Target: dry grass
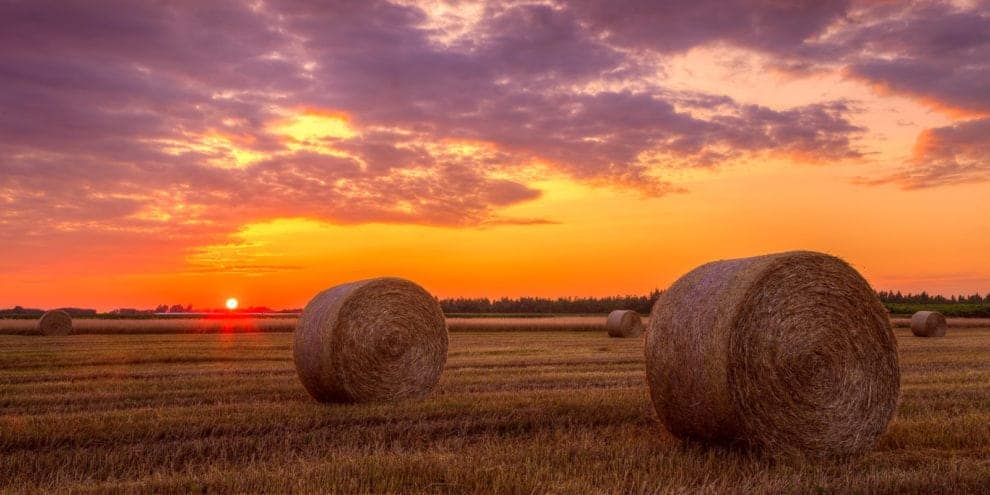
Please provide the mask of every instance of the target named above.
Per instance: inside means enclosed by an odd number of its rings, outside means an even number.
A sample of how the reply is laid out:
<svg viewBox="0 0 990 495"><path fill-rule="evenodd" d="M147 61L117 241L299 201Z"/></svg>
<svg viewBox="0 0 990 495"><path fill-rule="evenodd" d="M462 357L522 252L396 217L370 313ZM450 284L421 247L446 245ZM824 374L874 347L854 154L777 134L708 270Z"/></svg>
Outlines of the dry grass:
<svg viewBox="0 0 990 495"><path fill-rule="evenodd" d="M132 319L74 319L73 334L197 334L224 333L292 332L298 320L294 317L273 317L269 318L222 318L206 319L184 318ZM450 332L482 332L567 331L605 332L606 316L569 316L564 317L508 318L447 318ZM0 319L0 335L28 335L36 332L38 320L24 319ZM970 318L948 318L948 328L990 328L990 319ZM910 328L910 318L892 318L894 328Z"/></svg>
<svg viewBox="0 0 990 495"><path fill-rule="evenodd" d="M247 317L243 318L167 318L145 319L74 319L73 334L195 334L224 333L291 332L295 329L297 319L293 317L274 317L256 318ZM544 331L605 331L605 316L575 316L570 317L502 318L448 318L447 323L451 332ZM26 335L37 333L37 320L27 319L0 319L0 334L13 335Z"/></svg>
<svg viewBox="0 0 990 495"><path fill-rule="evenodd" d="M945 335L947 330L947 322L945 316L939 312L931 311L917 311L911 318L911 328L914 335L920 337L941 337Z"/></svg>
<svg viewBox="0 0 990 495"><path fill-rule="evenodd" d="M947 318L947 323L949 328L990 328L990 318ZM910 328L911 318L891 318L892 325L896 328Z"/></svg>
<svg viewBox="0 0 990 495"><path fill-rule="evenodd" d="M685 274L661 294L653 308L645 345L647 377L655 409L672 434L681 438L725 445L744 444L773 457L842 457L861 454L872 448L889 423L897 406L900 378L896 343L886 310L865 279L842 259L816 252L796 251L706 263Z"/></svg>
<svg viewBox="0 0 990 495"><path fill-rule="evenodd" d="M609 336L619 338L638 337L643 334L644 328L641 316L633 310L615 310L610 313L606 320L606 329Z"/></svg>
<svg viewBox="0 0 990 495"><path fill-rule="evenodd" d="M340 403L384 401L424 397L432 391L442 374L448 351L448 334L443 313L436 299L419 285L405 279L385 277L342 284L321 292L311 300L301 314L294 336L293 348L295 368L305 388L317 401Z"/></svg>
<svg viewBox="0 0 990 495"><path fill-rule="evenodd" d="M237 317L235 318L163 318L141 319L117 319L77 318L73 320L73 334L102 334L106 335L125 334L192 334L262 332L293 332L297 319L293 317L273 317L269 318ZM37 320L29 319L0 319L0 334L15 335L28 335L36 332Z"/></svg>
<svg viewBox="0 0 990 495"><path fill-rule="evenodd" d="M67 335L71 333L72 327L72 318L67 312L60 310L49 310L42 315L38 321L38 332L43 335Z"/></svg>
<svg viewBox="0 0 990 495"><path fill-rule="evenodd" d="M160 492L216 491L573 493L804 492L817 490L851 492L986 492L990 487L990 329L962 329L936 340L911 338L909 331L898 330L902 369L902 405L876 450L855 461L800 464L773 463L728 450L707 450L675 441L656 420L646 389L641 339L610 339L601 332L452 333L448 365L437 390L425 400L393 404L321 405L310 398L294 374L290 334L137 335L49 337L0 336L0 492L26 492L38 490Z"/></svg>
<svg viewBox="0 0 990 495"><path fill-rule="evenodd" d="M494 332L505 331L514 332L537 331L567 331L576 332L580 331L605 332L606 316L567 316L565 317L500 318L447 318L448 326L451 332Z"/></svg>

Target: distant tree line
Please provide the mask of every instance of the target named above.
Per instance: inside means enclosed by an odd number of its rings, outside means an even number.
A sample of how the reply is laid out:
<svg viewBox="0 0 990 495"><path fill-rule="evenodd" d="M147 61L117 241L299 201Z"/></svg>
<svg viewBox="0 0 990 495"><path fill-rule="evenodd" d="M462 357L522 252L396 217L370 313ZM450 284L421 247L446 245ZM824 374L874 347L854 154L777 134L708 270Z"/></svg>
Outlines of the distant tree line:
<svg viewBox="0 0 990 495"><path fill-rule="evenodd" d="M225 308L195 308L190 304L184 306L180 304L169 305L165 304L160 304L151 313L155 314L182 313L287 313L298 312L302 311L298 309L280 310L275 310L266 306L257 306L241 307L234 310L229 310Z"/></svg>
<svg viewBox="0 0 990 495"><path fill-rule="evenodd" d="M184 306L180 304L175 304L170 306L166 304L161 304L155 308L154 313L189 313L193 312L193 306L190 304Z"/></svg>
<svg viewBox="0 0 990 495"><path fill-rule="evenodd" d="M544 298L530 297L490 299L486 298L458 298L440 299L440 305L445 313L532 314L602 314L617 309L631 309L643 314L649 314L654 303L663 291L654 289L648 296L621 296L569 298ZM896 305L915 304L990 304L990 293L984 296L977 294L952 296L930 295L926 292L904 294L899 291L878 291L878 295L881 301L889 307Z"/></svg>
<svg viewBox="0 0 990 495"><path fill-rule="evenodd" d="M443 311L450 314L603 314L618 309L632 309L644 315L649 314L654 303L663 291L655 289L649 295L625 296L552 298L528 297L491 299L487 298L450 298L438 300ZM939 305L938 310L961 316L977 316L990 315L990 294L953 295L948 297L941 295L931 295L926 292L904 294L899 291L878 291L878 297L893 313L909 313L922 307L916 305ZM171 305L162 304L153 309L118 308L103 315L119 317L150 317L156 314L169 313L228 313L226 309L195 309L190 305L175 304ZM0 309L0 318L23 317L39 317L45 310L18 306L8 309ZM299 313L301 309L288 309L277 311L260 306L238 309L236 313ZM74 317L85 317L98 316L94 309L75 308L61 308ZM954 305L955 309L947 307Z"/></svg>
<svg viewBox="0 0 990 495"><path fill-rule="evenodd" d="M45 310L33 308L25 308L20 306L16 306L8 309L0 309L0 318L11 317L39 317L44 314ZM97 316L97 311L93 309L77 308L73 308L58 308L64 310L73 317Z"/></svg>
<svg viewBox="0 0 990 495"><path fill-rule="evenodd" d="M505 297L493 300L488 298L458 298L440 299L440 305L445 313L529 314L595 314L606 313L618 309L631 309L643 314L649 314L653 304L661 294L661 290L655 290L648 295L634 296L630 295L626 296L559 298L522 297L513 299Z"/></svg>
<svg viewBox="0 0 990 495"><path fill-rule="evenodd" d="M990 304L990 292L983 296L977 293L970 295L955 295L948 297L941 295L931 295L923 291L918 294L903 294L899 291L895 292L891 291L879 291L877 294L882 302L886 303L903 304Z"/></svg>

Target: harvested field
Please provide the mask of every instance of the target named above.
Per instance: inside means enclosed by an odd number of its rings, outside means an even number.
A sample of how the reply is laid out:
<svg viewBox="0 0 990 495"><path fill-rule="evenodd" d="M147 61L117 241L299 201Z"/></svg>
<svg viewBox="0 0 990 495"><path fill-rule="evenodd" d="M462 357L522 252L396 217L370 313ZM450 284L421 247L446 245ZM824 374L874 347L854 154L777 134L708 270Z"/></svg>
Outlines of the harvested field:
<svg viewBox="0 0 990 495"><path fill-rule="evenodd" d="M103 335L126 334L192 334L262 332L290 332L294 330L297 318L267 317L261 318L247 317L213 318L161 318L129 319L77 318L73 320L73 334L99 334ZM37 326L37 319L0 319L0 334L17 335L29 335Z"/></svg>
<svg viewBox="0 0 990 495"><path fill-rule="evenodd" d="M296 377L292 361L292 335L285 333L175 335L75 335L68 338L0 335L0 491L218 491L525 492L686 493L700 490L762 493L824 491L986 492L990 487L990 328L956 330L943 339L915 339L908 330L897 329L902 370L902 404L876 449L856 460L795 463L769 462L735 451L683 444L667 434L656 418L646 389L642 339L616 339L590 332L452 333L446 370L436 390L424 400L389 404L323 405L312 400Z"/></svg>
<svg viewBox="0 0 990 495"><path fill-rule="evenodd" d="M447 318L450 332L489 332L508 331L512 332L529 331L565 331L578 332L582 331L597 332L604 332L607 316L581 316L506 318Z"/></svg>
<svg viewBox="0 0 990 495"><path fill-rule="evenodd" d="M216 317L212 318L174 318L118 319L84 318L74 320L73 334L196 334L225 333L292 332L295 328L297 317L234 317L228 318ZM605 331L606 316L571 316L565 317L470 318L448 318L447 323L451 332L544 331ZM37 319L0 319L0 334L15 335L29 335L37 332Z"/></svg>
<svg viewBox="0 0 990 495"><path fill-rule="evenodd" d="M121 319L79 318L74 320L73 334L199 334L224 333L292 332L296 324L296 317L276 317L248 318L177 318ZM447 322L451 332L473 332L574 331L604 332L606 316L591 316L478 318L448 317ZM36 332L37 320L29 319L0 319L0 334L11 335L29 335ZM949 328L990 328L990 319L976 318L948 318ZM892 318L892 325L897 328L910 328L910 318ZM649 319L644 317L644 326Z"/></svg>
<svg viewBox="0 0 990 495"><path fill-rule="evenodd" d="M947 318L947 323L949 328L990 328L990 318ZM895 318L891 318L892 325L896 328L910 328L910 317L897 317Z"/></svg>

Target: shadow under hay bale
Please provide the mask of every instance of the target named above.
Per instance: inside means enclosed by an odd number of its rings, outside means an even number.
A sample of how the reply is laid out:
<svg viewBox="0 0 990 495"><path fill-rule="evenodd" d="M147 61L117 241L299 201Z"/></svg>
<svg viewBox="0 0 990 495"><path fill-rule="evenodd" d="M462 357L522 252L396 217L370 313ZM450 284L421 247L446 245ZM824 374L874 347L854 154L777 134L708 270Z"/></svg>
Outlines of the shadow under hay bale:
<svg viewBox="0 0 990 495"><path fill-rule="evenodd" d="M941 313L932 311L918 311L911 317L910 324L913 335L920 337L941 337L946 335L947 327L947 322L945 317Z"/></svg>
<svg viewBox="0 0 990 495"><path fill-rule="evenodd" d="M38 329L40 334L48 336L58 336L69 335L72 331L72 318L68 313L62 310L51 310L44 313L38 321Z"/></svg>
<svg viewBox="0 0 990 495"><path fill-rule="evenodd" d="M629 310L615 310L610 313L606 322L606 328L609 336L621 338L626 337L639 337L643 332L643 325L640 316L635 311Z"/></svg>
<svg viewBox="0 0 990 495"><path fill-rule="evenodd" d="M821 457L857 455L872 448L894 414L899 392L899 371L896 343L885 309L867 282L851 267L838 258L814 252L789 252L764 256L713 262L699 267L680 278L655 302L646 337L646 356L648 380L654 407L670 432L681 438L719 444L739 444L774 457L804 456Z"/></svg>
<svg viewBox="0 0 990 495"><path fill-rule="evenodd" d="M437 384L447 358L448 336L444 316L435 298L415 283L397 278L377 278L340 285L320 293L309 302L300 316L294 335L294 360L297 373L308 392L320 402L353 402L382 401L422 397L428 394Z"/></svg>

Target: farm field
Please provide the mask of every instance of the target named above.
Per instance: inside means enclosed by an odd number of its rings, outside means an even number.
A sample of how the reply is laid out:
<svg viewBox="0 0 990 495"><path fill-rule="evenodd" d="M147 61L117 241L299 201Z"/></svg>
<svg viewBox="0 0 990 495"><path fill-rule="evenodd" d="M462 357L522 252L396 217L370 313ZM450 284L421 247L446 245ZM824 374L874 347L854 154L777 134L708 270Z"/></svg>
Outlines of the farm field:
<svg viewBox="0 0 990 495"><path fill-rule="evenodd" d="M282 332L291 332L295 329L297 317L268 317L262 318L242 317L214 318L147 318L143 319L89 318L77 318L73 320L73 334L174 334ZM556 317L463 318L447 318L449 330L456 332L467 331L495 332L500 331L545 331L549 330L572 331L604 331L606 316L564 316ZM0 334L25 335L36 334L38 319L0 319Z"/></svg>
<svg viewBox="0 0 990 495"><path fill-rule="evenodd" d="M914 339L906 329L897 329L902 373L902 396L897 415L874 452L853 461L772 462L739 452L684 444L665 433L648 400L641 339L610 339L598 332L452 332L447 366L437 390L425 400L373 405L321 405L310 399L294 374L290 333L83 335L57 338L2 335L0 359L0 492L31 492L36 490L159 492L216 491L575 493L683 493L701 490L758 493L825 491L888 492L987 492L990 488L990 328L960 328L941 339Z"/></svg>
<svg viewBox="0 0 990 495"><path fill-rule="evenodd" d="M296 317L267 317L263 318L238 317L234 318L162 318L128 319L79 318L73 319L73 334L191 334L277 332L293 332L297 321ZM513 317L501 318L493 317L477 318L455 317L446 319L451 332L478 332L567 331L604 331L606 316ZM0 334L15 335L29 335L37 332L37 319L0 319ZM949 328L990 328L990 318L947 318ZM910 328L910 318L891 318L893 326L897 328ZM644 325L648 317L644 314Z"/></svg>

